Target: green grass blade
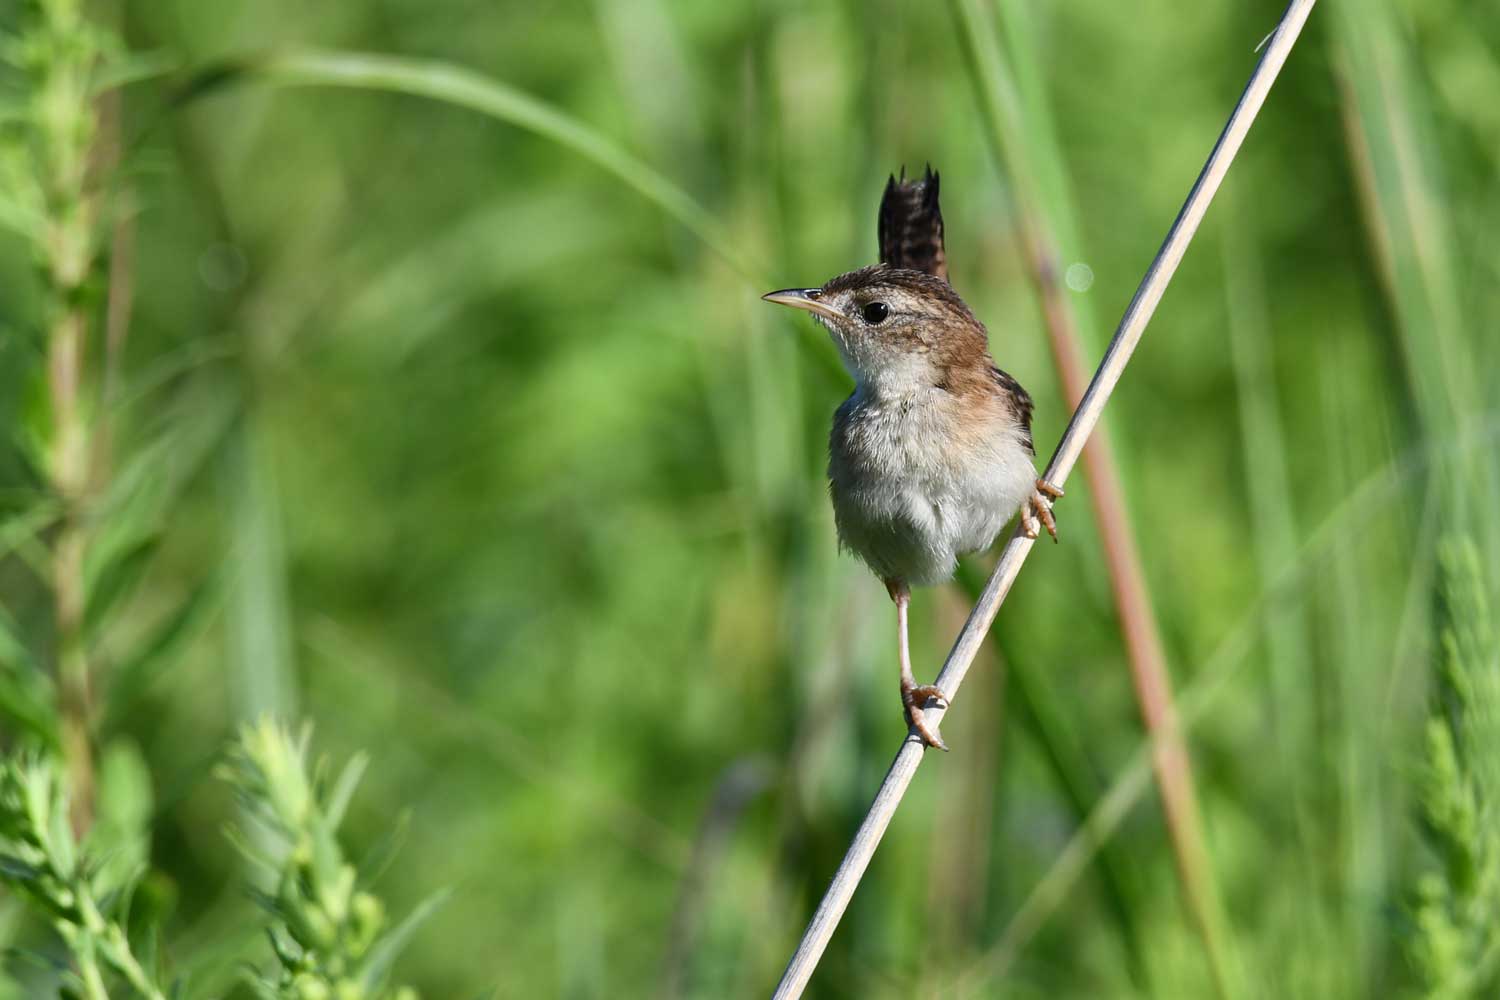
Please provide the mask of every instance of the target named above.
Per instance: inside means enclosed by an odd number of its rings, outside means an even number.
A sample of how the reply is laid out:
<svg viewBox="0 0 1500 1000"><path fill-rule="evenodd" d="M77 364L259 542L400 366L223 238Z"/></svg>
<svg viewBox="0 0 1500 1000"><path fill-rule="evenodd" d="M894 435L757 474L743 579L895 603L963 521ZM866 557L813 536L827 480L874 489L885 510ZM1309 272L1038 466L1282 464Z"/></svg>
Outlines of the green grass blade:
<svg viewBox="0 0 1500 1000"><path fill-rule="evenodd" d="M251 720L264 717L291 718L296 713L297 693L290 606L287 593L283 533L264 429L250 411L228 443L227 467L224 475L233 573L226 603L226 623L228 627L230 682L235 695L234 710L238 719Z"/></svg>
<svg viewBox="0 0 1500 1000"><path fill-rule="evenodd" d="M762 270L735 247L734 240L709 211L684 190L595 129L520 90L467 69L439 61L366 53L348 53L310 50L227 61L198 69L189 77L183 97L191 98L226 85L249 80L283 86L323 86L385 91L435 99L472 110L547 138L595 163L667 213L705 243L744 278L759 287Z"/></svg>

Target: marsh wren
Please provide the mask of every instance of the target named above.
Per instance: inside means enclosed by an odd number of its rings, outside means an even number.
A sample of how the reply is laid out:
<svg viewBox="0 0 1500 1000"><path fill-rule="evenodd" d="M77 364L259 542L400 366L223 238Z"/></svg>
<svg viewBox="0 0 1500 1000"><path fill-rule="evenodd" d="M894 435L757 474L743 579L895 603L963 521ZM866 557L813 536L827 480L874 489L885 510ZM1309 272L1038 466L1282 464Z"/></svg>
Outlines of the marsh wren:
<svg viewBox="0 0 1500 1000"><path fill-rule="evenodd" d="M1063 492L1036 476L1031 425L1033 403L1027 391L991 359L986 330L947 281L938 175L929 169L920 181L891 178L882 199L878 228L881 263L839 275L818 288L791 288L765 294L765 300L807 311L828 330L856 387L834 415L828 471L838 539L881 578L896 606L901 699L907 719L927 745L948 749L922 714L927 704L947 705L943 692L934 685L917 685L911 667L908 638L909 587L944 582L954 573L958 556L987 549L1007 522L1019 512L1024 533L1036 539L1042 526L1057 540L1051 502Z"/></svg>

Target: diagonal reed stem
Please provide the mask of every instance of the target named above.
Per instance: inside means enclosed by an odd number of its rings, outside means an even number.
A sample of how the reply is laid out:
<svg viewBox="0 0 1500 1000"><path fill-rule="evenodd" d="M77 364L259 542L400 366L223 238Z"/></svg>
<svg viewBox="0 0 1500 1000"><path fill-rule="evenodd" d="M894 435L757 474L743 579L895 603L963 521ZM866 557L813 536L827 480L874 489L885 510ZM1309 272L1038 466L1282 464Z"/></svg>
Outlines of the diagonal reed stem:
<svg viewBox="0 0 1500 1000"><path fill-rule="evenodd" d="M1231 164L1304 25L1316 0L1291 0L1231 116L1127 310L1044 475L1051 483L1062 485L1077 462L1088 439ZM800 998L919 766L926 748L913 731L903 742L831 884L807 928L774 993L775 1000ZM1018 530L1011 537L936 680L951 704L987 632L1034 543ZM929 709L933 724L940 723L944 710Z"/></svg>

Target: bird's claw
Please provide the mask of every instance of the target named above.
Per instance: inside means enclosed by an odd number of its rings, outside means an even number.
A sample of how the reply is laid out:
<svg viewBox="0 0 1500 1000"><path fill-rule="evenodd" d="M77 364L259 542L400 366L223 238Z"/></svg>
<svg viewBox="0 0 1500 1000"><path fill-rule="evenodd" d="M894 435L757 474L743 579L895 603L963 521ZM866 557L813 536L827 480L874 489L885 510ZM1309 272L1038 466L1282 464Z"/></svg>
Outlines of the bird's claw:
<svg viewBox="0 0 1500 1000"><path fill-rule="evenodd" d="M1021 518L1023 532L1029 539L1038 539L1041 528L1045 527L1055 543L1058 539L1055 519L1052 512L1053 501L1064 496L1063 490L1044 479L1038 478L1033 492L1022 508Z"/></svg>
<svg viewBox="0 0 1500 1000"><path fill-rule="evenodd" d="M902 702L909 725L914 728L925 745L945 751L949 749L937 731L928 725L924 717L923 710L930 701L937 708L946 708L948 704L947 698L936 685L910 685L903 683L901 690Z"/></svg>

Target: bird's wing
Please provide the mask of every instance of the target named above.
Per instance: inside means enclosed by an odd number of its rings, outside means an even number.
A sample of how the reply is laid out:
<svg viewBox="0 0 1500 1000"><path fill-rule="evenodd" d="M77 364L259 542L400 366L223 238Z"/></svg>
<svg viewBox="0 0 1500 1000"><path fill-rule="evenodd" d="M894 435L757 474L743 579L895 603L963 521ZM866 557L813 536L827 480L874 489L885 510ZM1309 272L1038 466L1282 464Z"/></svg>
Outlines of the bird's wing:
<svg viewBox="0 0 1500 1000"><path fill-rule="evenodd" d="M921 271L947 281L947 271L943 222L939 204L939 175L928 166L922 179L907 181L903 167L901 179L891 176L881 201L878 219L879 260L893 267Z"/></svg>
<svg viewBox="0 0 1500 1000"><path fill-rule="evenodd" d="M992 377L1006 397L1012 402L1017 420L1023 431L1023 442L1034 457L1035 451L1031 429L1032 416L1034 407L1032 398L1016 379L997 367L991 366Z"/></svg>

